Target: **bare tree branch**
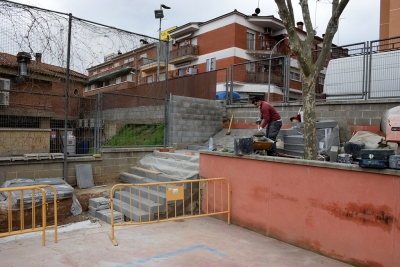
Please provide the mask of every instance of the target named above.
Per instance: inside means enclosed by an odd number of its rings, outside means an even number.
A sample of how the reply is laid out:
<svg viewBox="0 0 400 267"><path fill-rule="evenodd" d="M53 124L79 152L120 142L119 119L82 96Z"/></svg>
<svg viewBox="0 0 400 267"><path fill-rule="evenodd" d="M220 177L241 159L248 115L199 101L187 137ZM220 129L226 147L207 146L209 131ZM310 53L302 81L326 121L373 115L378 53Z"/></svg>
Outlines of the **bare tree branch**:
<svg viewBox="0 0 400 267"><path fill-rule="evenodd" d="M343 12L349 1L350 0L342 0L336 7L333 11L332 16L329 21L326 29L321 53L318 59L315 64L317 70L320 71L325 62L330 51L333 39L338 29L338 23L340 16ZM337 2L339 0L337 0L333 2Z"/></svg>
<svg viewBox="0 0 400 267"><path fill-rule="evenodd" d="M303 17L304 23L306 27L307 34L307 38L306 39L307 45L312 45L315 35L315 31L312 24L310 15L309 11L308 0L302 0L301 2L301 6ZM311 50L306 50L303 52L307 52L311 53Z"/></svg>

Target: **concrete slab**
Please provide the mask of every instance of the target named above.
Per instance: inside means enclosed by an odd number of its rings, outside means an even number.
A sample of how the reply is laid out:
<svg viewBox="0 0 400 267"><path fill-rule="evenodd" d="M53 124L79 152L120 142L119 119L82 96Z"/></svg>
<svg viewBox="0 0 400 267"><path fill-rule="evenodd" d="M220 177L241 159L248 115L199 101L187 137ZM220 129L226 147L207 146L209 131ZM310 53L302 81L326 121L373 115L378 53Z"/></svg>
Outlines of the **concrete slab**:
<svg viewBox="0 0 400 267"><path fill-rule="evenodd" d="M108 237L112 229L108 223L98 222L91 228L74 229L70 231L59 231L58 243L54 243L54 235L49 232L46 236L46 246L41 246L41 235L37 235L26 239L16 239L6 242L1 242L0 258L3 266L19 266L23 263L27 263L31 266L52 266L56 263L57 267L76 266L122 267L135 266L161 266L165 267L180 266L202 267L209 266L228 267L303 266L315 266L334 267L351 266L344 263L330 259L312 252L301 249L233 225L228 226L226 222L211 218L206 217L180 221L133 226L117 227L114 234L119 246L114 246Z"/></svg>

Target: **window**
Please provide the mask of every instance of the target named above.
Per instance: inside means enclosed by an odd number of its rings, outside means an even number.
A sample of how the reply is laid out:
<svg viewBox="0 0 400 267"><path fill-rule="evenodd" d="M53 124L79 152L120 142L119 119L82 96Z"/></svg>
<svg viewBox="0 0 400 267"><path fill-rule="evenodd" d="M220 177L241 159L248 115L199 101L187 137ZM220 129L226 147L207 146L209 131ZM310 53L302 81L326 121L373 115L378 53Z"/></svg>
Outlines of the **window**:
<svg viewBox="0 0 400 267"><path fill-rule="evenodd" d="M185 76L186 72L186 68L181 68L177 71L179 71L179 77L181 77Z"/></svg>
<svg viewBox="0 0 400 267"><path fill-rule="evenodd" d="M88 92L88 86L85 86L84 91L84 92Z"/></svg>
<svg viewBox="0 0 400 267"><path fill-rule="evenodd" d="M121 64L118 62L114 64L114 67L117 67Z"/></svg>
<svg viewBox="0 0 400 267"><path fill-rule="evenodd" d="M159 81L165 81L166 77L165 71L164 73L160 73L159 76Z"/></svg>
<svg viewBox="0 0 400 267"><path fill-rule="evenodd" d="M206 62L206 70L207 72L216 70L216 58L210 58L212 59L207 59Z"/></svg>
<svg viewBox="0 0 400 267"><path fill-rule="evenodd" d="M126 76L126 80L129 82L132 82L132 74L131 73Z"/></svg>
<svg viewBox="0 0 400 267"><path fill-rule="evenodd" d="M95 90L96 89L95 84L92 84L91 86L91 90Z"/></svg>
<svg viewBox="0 0 400 267"><path fill-rule="evenodd" d="M149 84L153 82L153 76L151 75L149 76L147 76L146 79L146 83Z"/></svg>
<svg viewBox="0 0 400 267"><path fill-rule="evenodd" d="M301 79L300 78L300 74L298 74L300 73L290 72L290 79L293 80L300 81Z"/></svg>
<svg viewBox="0 0 400 267"><path fill-rule="evenodd" d="M254 50L255 48L255 34L251 32L247 32L247 50Z"/></svg>
<svg viewBox="0 0 400 267"><path fill-rule="evenodd" d="M121 77L117 77L116 80L116 84L122 83L121 82Z"/></svg>

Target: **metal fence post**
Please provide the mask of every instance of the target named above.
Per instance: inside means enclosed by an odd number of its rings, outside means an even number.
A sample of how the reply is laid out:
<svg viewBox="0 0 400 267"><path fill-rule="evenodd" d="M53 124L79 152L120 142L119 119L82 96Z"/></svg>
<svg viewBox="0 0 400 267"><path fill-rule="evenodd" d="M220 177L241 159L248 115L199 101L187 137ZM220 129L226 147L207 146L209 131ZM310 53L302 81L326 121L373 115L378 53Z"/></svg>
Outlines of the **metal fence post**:
<svg viewBox="0 0 400 267"><path fill-rule="evenodd" d="M367 49L367 55L365 59L366 62L365 67L366 67L364 71L365 71L365 95L364 99L367 100L369 97L370 99L371 83L372 64L372 40L371 42L367 41L367 46L366 51ZM368 59L369 56L369 61Z"/></svg>
<svg viewBox="0 0 400 267"><path fill-rule="evenodd" d="M225 101L225 105L228 105L228 98L227 100L228 92L228 85L229 81L228 83L229 77L229 68L224 69L226 70L226 94Z"/></svg>
<svg viewBox="0 0 400 267"><path fill-rule="evenodd" d="M231 68L231 80L230 89L229 104L232 104L233 102L233 89L234 73L234 65L232 65ZM228 94L226 94L226 98L228 99Z"/></svg>
<svg viewBox="0 0 400 267"><path fill-rule="evenodd" d="M168 98L168 73L169 55L168 56L169 48L169 42L170 41L166 42L166 68L165 73L166 77L165 82L165 94L164 99L165 97L164 104L164 109L165 107L164 114L165 118L164 121L164 143L163 147L166 148L168 141Z"/></svg>
<svg viewBox="0 0 400 267"><path fill-rule="evenodd" d="M67 137L68 121L69 99L69 83L70 61L71 39L72 13L69 13L68 34L67 55L66 77L65 99L65 111L64 132L64 138L63 136L64 144L64 148L63 152L64 152L63 173L63 177L66 182L67 180L67 144Z"/></svg>

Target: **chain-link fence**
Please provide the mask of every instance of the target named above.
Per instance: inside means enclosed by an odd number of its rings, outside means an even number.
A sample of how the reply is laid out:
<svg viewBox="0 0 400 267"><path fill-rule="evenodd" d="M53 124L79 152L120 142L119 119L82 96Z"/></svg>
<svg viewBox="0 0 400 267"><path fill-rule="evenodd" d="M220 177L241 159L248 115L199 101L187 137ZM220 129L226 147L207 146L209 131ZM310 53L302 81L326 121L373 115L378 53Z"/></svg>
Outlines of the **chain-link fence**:
<svg viewBox="0 0 400 267"><path fill-rule="evenodd" d="M163 128L165 123L167 60L168 48L165 42L160 43L158 39L77 18L72 15L6 1L0 1L0 110L1 156L21 155L29 153L64 153L70 155L94 153L103 145L128 145L113 136L126 134L124 130L141 122ZM151 107L155 110L164 110L156 117L145 119L137 114L144 114L136 110L130 110L137 119L132 120L112 115L113 111L134 108L138 109L143 106ZM162 145L158 137L153 144ZM131 145L140 144L131 138ZM149 126L148 131L155 130ZM165 82L154 83L158 80ZM145 83L145 88L140 87Z"/></svg>

